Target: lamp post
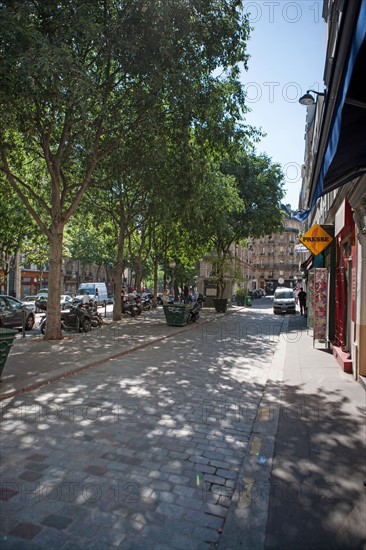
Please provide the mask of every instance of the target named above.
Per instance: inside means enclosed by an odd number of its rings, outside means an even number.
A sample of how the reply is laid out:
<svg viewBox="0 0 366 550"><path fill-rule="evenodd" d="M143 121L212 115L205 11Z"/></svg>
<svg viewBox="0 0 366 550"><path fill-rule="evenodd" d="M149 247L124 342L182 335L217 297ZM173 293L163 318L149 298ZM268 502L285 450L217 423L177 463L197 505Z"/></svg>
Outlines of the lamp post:
<svg viewBox="0 0 366 550"><path fill-rule="evenodd" d="M315 104L315 100L313 96L309 93L311 92L315 94L320 96L324 96L326 94L325 93L314 91L316 90L307 90L305 94L299 98L299 103L306 106L313 105Z"/></svg>

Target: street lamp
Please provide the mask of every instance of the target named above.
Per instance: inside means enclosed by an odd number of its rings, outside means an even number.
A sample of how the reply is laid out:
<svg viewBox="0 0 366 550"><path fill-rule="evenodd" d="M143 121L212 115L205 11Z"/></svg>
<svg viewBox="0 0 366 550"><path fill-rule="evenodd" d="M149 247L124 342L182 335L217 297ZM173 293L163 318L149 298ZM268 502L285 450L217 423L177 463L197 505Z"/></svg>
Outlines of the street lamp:
<svg viewBox="0 0 366 550"><path fill-rule="evenodd" d="M299 99L299 103L306 106L313 105L315 104L315 100L313 96L309 93L311 92L317 95L323 96L326 94L313 90L307 90L305 94Z"/></svg>

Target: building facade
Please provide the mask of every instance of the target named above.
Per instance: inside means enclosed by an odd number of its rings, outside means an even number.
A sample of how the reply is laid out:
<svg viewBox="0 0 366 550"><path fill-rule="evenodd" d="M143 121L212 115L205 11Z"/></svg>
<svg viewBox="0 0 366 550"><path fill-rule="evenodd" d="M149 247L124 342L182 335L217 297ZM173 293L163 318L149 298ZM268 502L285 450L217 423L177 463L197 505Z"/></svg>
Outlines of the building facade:
<svg viewBox="0 0 366 550"><path fill-rule="evenodd" d="M302 260L301 252L298 251L298 244L299 234L301 230L301 222L294 217L294 213L291 209L290 205L282 205L284 216L283 232L268 235L259 239L252 240L249 246L253 249L252 264L252 289L259 288L264 289L267 294L273 294L278 285L295 288L302 283L302 274L299 270L299 265Z"/></svg>
<svg viewBox="0 0 366 550"><path fill-rule="evenodd" d="M237 279L227 274L224 297L230 300L235 293L237 287L243 287L250 291L262 288L268 294L273 294L278 285L294 288L302 284L303 273L299 269L304 257L303 247L299 247L299 235L303 224L295 217L295 212L291 210L290 205L282 205L284 217L282 231L256 239L251 238L245 248L237 244L231 246L232 261L233 265L230 271L237 274ZM205 305L209 307L213 305L212 301L216 294L216 284L210 280L212 269L210 262L201 260L199 268L199 275L197 282L198 291L203 293L206 297Z"/></svg>
<svg viewBox="0 0 366 550"><path fill-rule="evenodd" d="M324 92L318 94L314 103L307 106L304 178L300 198L301 216L304 232L315 224L328 228L334 238L332 244L320 255L309 255L304 265L307 279L310 285L312 271L317 267L326 268L328 276L328 290L327 331L329 345L342 368L362 381L366 376L366 87L364 73L366 62L366 2L362 0L347 2L336 0L325 0L323 6L323 17L327 25L328 40L324 74ZM316 298L316 288L311 290Z"/></svg>
<svg viewBox="0 0 366 550"><path fill-rule="evenodd" d="M0 294L13 294L18 298L22 298L26 296L36 295L41 289L48 288L49 280L49 265L39 266L28 263L20 252L14 262L14 266L6 277L0 272L3 282L0 289ZM109 293L114 295L115 282L113 269L107 270L103 267L92 265L84 265L79 261L74 260L70 258L64 258L62 267L61 294L68 293L75 294L81 282L105 282Z"/></svg>

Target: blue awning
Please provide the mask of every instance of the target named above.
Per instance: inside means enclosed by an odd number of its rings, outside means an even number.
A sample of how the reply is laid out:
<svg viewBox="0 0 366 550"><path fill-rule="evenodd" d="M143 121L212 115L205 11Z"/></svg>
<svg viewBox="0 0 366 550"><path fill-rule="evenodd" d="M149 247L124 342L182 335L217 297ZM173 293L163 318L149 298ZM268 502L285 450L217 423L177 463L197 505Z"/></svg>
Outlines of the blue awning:
<svg viewBox="0 0 366 550"><path fill-rule="evenodd" d="M366 172L366 86L364 79L366 60L366 0L361 0L358 15L353 33L351 37L348 54L344 67L343 76L339 86L333 116L328 135L324 137L326 144L323 158L318 160L321 164L316 184L314 180L310 196L310 208L294 216L301 221L307 218L319 197L357 178ZM326 107L331 97L326 97ZM332 92L331 87L328 91L329 96Z"/></svg>

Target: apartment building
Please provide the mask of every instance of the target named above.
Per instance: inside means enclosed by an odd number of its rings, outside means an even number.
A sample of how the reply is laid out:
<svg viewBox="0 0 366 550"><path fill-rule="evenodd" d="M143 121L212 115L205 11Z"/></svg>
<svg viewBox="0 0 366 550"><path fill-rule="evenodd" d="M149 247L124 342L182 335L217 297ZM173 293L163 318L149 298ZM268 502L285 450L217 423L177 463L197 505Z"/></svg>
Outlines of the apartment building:
<svg viewBox="0 0 366 550"><path fill-rule="evenodd" d="M291 287L295 288L302 280L302 274L298 269L303 260L301 251L299 253L298 245L299 234L301 230L301 222L293 217L295 213L291 210L290 205L282 205L284 216L284 223L282 232L268 235L259 239L251 240L248 248L252 250L251 267L251 289L260 288L264 289L267 294L272 294L278 285Z"/></svg>

